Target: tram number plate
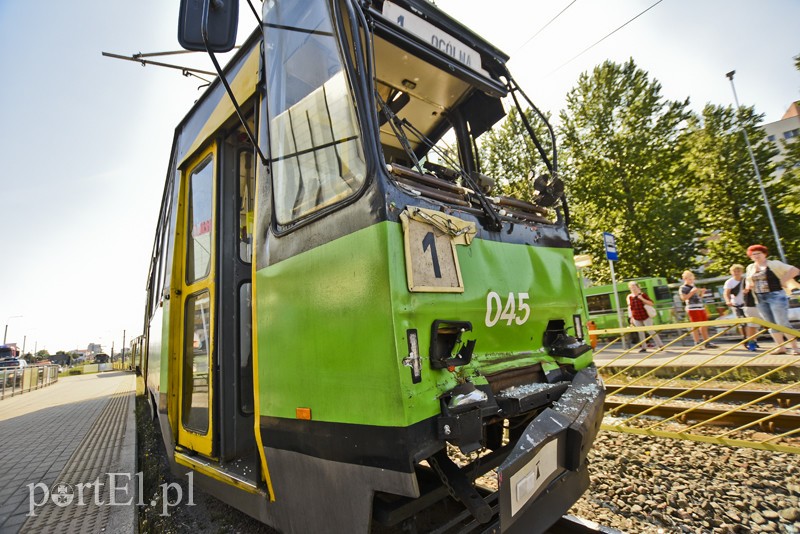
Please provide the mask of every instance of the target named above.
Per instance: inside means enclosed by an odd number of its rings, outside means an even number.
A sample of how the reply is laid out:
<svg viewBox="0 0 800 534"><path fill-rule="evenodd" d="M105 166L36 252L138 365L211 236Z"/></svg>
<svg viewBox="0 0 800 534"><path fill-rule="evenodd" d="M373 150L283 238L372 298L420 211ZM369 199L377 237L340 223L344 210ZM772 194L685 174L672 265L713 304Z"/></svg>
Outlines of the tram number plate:
<svg viewBox="0 0 800 534"><path fill-rule="evenodd" d="M524 466L510 477L511 503L511 515L513 516L549 481L551 477L558 469L558 461L559 439L557 438L546 443L538 453Z"/></svg>
<svg viewBox="0 0 800 534"><path fill-rule="evenodd" d="M411 218L407 223L405 235L405 249L407 273L409 291L416 292L463 292L463 285L455 247L450 236L431 225Z"/></svg>

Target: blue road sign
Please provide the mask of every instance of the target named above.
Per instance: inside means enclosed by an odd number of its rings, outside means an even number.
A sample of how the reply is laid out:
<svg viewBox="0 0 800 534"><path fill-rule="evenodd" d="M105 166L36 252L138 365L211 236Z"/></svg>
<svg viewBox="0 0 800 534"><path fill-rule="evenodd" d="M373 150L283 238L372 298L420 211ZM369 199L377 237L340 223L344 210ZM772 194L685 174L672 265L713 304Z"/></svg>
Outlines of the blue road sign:
<svg viewBox="0 0 800 534"><path fill-rule="evenodd" d="M607 259L613 261L618 261L618 254L614 236L610 233L604 231L603 237Z"/></svg>

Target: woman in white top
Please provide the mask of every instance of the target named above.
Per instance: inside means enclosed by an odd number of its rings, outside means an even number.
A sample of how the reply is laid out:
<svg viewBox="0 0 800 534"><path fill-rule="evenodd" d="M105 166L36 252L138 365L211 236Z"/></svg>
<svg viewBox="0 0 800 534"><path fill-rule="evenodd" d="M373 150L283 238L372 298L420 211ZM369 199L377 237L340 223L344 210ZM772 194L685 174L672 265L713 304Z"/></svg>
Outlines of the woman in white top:
<svg viewBox="0 0 800 534"><path fill-rule="evenodd" d="M746 287L755 293L758 300L758 308L761 315L766 321L792 329L792 326L788 319L788 298L784 288L797 285L793 278L800 274L800 269L776 260L767 260L768 250L764 245L752 245L747 250L747 254L754 262L747 267L746 276ZM770 329L771 336L778 345L784 342L784 334L779 331ZM798 354L797 339L792 337L791 346L791 354ZM781 354L786 353L785 349L780 349L773 354Z"/></svg>

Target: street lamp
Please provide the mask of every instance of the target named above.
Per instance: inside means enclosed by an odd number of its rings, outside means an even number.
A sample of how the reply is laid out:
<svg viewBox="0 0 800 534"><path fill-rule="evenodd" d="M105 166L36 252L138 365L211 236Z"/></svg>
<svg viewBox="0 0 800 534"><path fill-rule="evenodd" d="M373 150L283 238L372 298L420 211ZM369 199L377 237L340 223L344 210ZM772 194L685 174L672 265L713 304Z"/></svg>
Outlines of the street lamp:
<svg viewBox="0 0 800 534"><path fill-rule="evenodd" d="M5 327L4 334L3 344L6 344L7 338L7 336L8 324L11 319L24 317L22 315L18 315L16 316L9 316L6 321Z"/></svg>
<svg viewBox="0 0 800 534"><path fill-rule="evenodd" d="M766 209L767 214L777 247L778 252L782 262L786 263L786 258L781 243L779 234L775 224L768 199L762 180L756 160L745 128L742 124L742 131L751 160L762 195ZM730 80L737 112L740 107L733 80L735 70L726 73L726 77Z"/></svg>

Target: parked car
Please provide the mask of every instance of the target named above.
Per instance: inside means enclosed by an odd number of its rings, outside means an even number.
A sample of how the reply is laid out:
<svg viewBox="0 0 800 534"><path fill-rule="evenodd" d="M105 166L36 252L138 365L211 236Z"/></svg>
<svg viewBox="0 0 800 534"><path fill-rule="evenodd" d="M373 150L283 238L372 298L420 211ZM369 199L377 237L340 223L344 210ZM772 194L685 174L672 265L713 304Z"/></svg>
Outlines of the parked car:
<svg viewBox="0 0 800 534"><path fill-rule="evenodd" d="M0 361L0 369L5 368L25 368L28 364L26 360L17 358L7 358Z"/></svg>
<svg viewBox="0 0 800 534"><path fill-rule="evenodd" d="M23 370L29 364L24 359L14 358L7 358L0 361L0 374L4 375L7 388L15 385L21 385Z"/></svg>

